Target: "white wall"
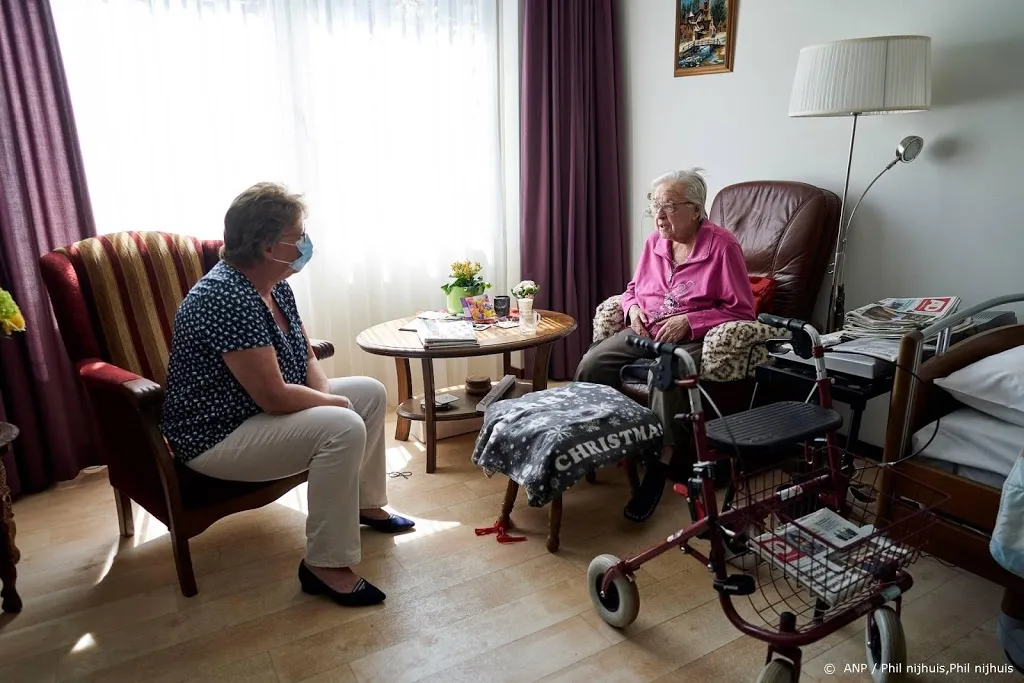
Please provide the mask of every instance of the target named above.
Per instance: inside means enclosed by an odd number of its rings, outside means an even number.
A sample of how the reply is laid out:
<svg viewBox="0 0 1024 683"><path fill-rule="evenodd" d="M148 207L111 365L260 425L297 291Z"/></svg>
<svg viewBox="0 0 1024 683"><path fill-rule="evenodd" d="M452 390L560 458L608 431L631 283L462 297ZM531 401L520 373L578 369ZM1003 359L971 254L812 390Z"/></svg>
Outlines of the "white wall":
<svg viewBox="0 0 1024 683"><path fill-rule="evenodd" d="M924 113L863 117L859 120L850 191L855 198L892 157L898 140L911 133L925 138L924 152L913 164L896 166L877 183L860 208L848 248L846 278L847 310L885 296L960 295L968 305L1000 294L1024 291L1024 65L1024 0L860 0L853 2L810 0L740 0L733 73L674 78L672 64L675 12L674 0L623 0L621 5L630 157L628 197L634 222L634 250L651 223L640 221L648 180L671 168L704 166L711 193L738 181L765 179L801 180L841 193L845 176L851 118L788 119L787 112L797 54L802 46L847 38L895 34L918 34L932 37L933 90L932 109ZM884 429L885 399L876 399L867 414L860 438L880 445Z"/></svg>

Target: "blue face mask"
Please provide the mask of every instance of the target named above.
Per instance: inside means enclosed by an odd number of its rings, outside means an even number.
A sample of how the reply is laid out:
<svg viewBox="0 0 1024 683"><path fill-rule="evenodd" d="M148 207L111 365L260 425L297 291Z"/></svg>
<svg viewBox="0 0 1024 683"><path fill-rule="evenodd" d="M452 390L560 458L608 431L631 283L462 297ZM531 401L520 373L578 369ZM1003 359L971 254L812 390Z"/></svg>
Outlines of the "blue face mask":
<svg viewBox="0 0 1024 683"><path fill-rule="evenodd" d="M282 243L285 244L291 244L296 247L299 252L300 256L293 261L288 263L289 267L296 273L300 272L307 263L311 260L313 253L313 246L309 236L304 233L296 243ZM281 260L275 259L275 261L285 263Z"/></svg>

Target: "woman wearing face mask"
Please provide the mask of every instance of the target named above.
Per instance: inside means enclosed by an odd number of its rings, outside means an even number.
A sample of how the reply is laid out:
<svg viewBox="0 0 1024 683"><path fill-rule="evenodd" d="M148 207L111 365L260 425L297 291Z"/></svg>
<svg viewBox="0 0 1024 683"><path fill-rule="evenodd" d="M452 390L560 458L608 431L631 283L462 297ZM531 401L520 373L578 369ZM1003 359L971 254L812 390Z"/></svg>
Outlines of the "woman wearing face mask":
<svg viewBox="0 0 1024 683"><path fill-rule="evenodd" d="M304 592L326 595L344 606L362 606L383 602L385 594L355 574L351 567L360 562L360 524L388 534L411 529L413 521L386 512L386 470L384 424L388 397L382 383L367 377L327 379L313 354L287 278L302 269L313 255L313 246L303 227L305 208L299 198L277 185L266 183L253 186L234 199L225 216L222 260L189 291L176 314L171 346L162 429L178 461L207 476L232 481L270 481L308 470L307 549L298 574Z"/></svg>

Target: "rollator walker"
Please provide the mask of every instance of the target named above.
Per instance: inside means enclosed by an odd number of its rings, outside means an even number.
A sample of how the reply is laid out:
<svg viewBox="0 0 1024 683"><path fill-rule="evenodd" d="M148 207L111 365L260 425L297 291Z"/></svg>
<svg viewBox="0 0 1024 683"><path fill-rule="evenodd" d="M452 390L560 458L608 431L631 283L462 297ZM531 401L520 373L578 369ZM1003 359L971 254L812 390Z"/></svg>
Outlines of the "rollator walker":
<svg viewBox="0 0 1024 683"><path fill-rule="evenodd" d="M864 616L867 671L876 683L898 679L907 667L906 643L900 620L902 597L914 583L906 568L920 557L919 541L923 530L936 520L931 511L948 498L924 483L904 481L902 497L893 501L887 492L893 477L908 478L878 463L859 460L838 444L837 433L843 419L833 408L821 339L813 326L802 321L763 314L757 320L792 332L791 348L803 358L814 358L815 386L805 403L787 400L709 421L705 419L695 363L683 347L632 336L628 342L658 358L651 370L655 389L683 388L687 393L691 411L674 416L675 424L689 426L696 450L692 478L672 488L688 500L692 523L669 536L665 541L624 559L602 554L589 563L588 582L594 607L606 623L621 630L637 619L641 599L633 575L641 566L668 551L678 550L707 566L724 613L737 630L767 643L766 663L757 679L758 683L790 683L800 680L801 647L822 639ZM714 468L727 466L732 471L720 510L714 485Z"/></svg>

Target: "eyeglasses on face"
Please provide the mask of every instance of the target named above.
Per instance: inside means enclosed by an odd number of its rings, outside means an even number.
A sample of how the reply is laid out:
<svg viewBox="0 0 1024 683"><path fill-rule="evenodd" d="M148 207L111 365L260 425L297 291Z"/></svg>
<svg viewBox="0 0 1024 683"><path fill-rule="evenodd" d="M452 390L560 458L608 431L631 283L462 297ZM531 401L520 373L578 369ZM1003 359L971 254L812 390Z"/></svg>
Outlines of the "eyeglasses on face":
<svg viewBox="0 0 1024 683"><path fill-rule="evenodd" d="M692 206L696 206L690 202L680 202L651 200L650 205L650 210L653 215L657 215L663 208L666 214L673 214L681 207L685 205Z"/></svg>
<svg viewBox="0 0 1024 683"><path fill-rule="evenodd" d="M307 234L305 228L303 228L302 231L298 237L294 242L284 241L286 237L282 236L278 241L278 243L293 246L297 246L298 243L306 239Z"/></svg>

